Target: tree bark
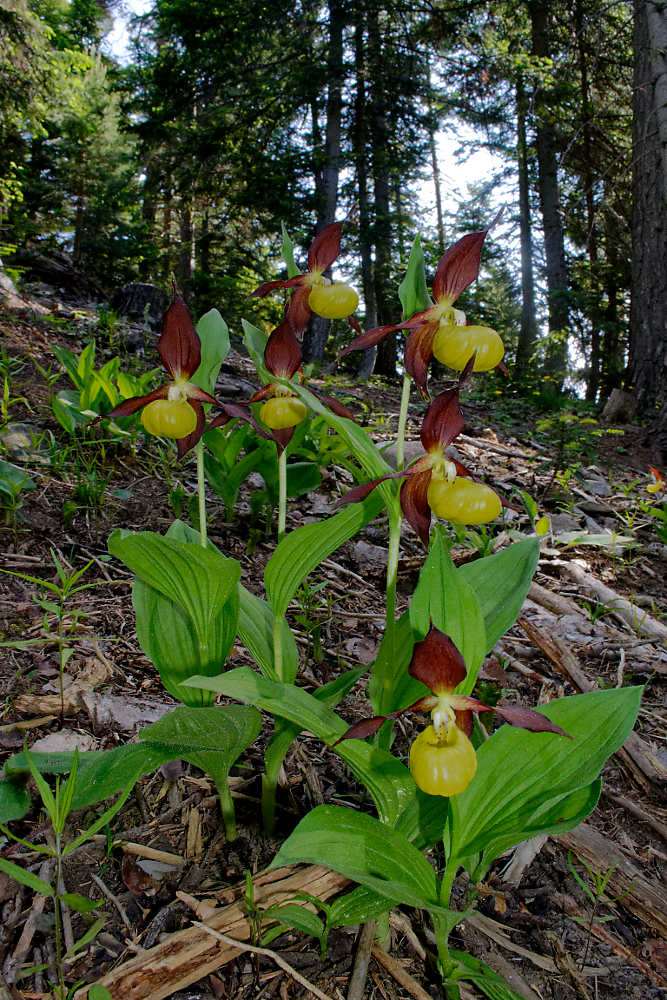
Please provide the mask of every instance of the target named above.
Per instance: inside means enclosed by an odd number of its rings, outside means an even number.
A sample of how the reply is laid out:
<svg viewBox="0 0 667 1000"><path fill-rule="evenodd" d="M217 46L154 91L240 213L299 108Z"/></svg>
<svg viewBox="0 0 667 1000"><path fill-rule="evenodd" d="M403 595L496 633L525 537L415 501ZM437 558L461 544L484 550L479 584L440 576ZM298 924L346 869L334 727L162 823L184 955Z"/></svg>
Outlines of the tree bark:
<svg viewBox="0 0 667 1000"><path fill-rule="evenodd" d="M667 360L667 273L665 269L667 174L667 26L664 16L664 3L647 0L635 0L635 53L633 139L633 214L632 233L633 253L630 328L629 379L636 396L639 413L658 428L657 444L663 452L667 452L667 408L666 404Z"/></svg>
<svg viewBox="0 0 667 1000"><path fill-rule="evenodd" d="M355 21L355 60L356 92L354 108L354 123L352 135L354 144L354 156L357 182L359 213L359 249L361 261L361 281L365 310L365 329L371 329L377 326L377 311L374 286L368 189L367 148L368 122L365 46L363 13L358 10ZM362 352L357 373L359 377L368 377L373 373L377 351L374 346Z"/></svg>
<svg viewBox="0 0 667 1000"><path fill-rule="evenodd" d="M556 140L548 92L541 88L535 94L537 159L538 163L538 182L544 234L549 325L549 337L544 366L545 372L553 377L557 386L561 386L566 372L569 313L567 274L565 259L563 227L561 217L556 151ZM528 0L531 23L532 53L544 60L550 56L549 9L545 0Z"/></svg>
<svg viewBox="0 0 667 1000"><path fill-rule="evenodd" d="M188 297L192 280L193 235L194 231L191 205L187 202L183 202L179 209L179 243L176 266L176 279L180 290L184 297Z"/></svg>
<svg viewBox="0 0 667 1000"><path fill-rule="evenodd" d="M589 370L586 392L586 399L595 403L599 391L601 375L601 330L602 324L600 268L598 250L596 208L594 193L593 147L592 130L593 113L591 108L588 75L588 58L585 47L585 33L582 0L576 0L575 13L581 107L581 126L583 153L582 178L586 209L586 240L589 262L590 305L589 318L591 325L591 335Z"/></svg>
<svg viewBox="0 0 667 1000"><path fill-rule="evenodd" d="M317 232L336 219L341 152L342 91L344 80L343 39L344 17L342 3L338 0L329 0L329 28L327 70L328 89L327 93L325 137L321 168L317 171L319 175ZM322 361L332 321L314 315L304 336L303 353L305 361Z"/></svg>
<svg viewBox="0 0 667 1000"><path fill-rule="evenodd" d="M523 79L519 72L516 83L517 135L517 154L519 193L519 207L522 303L520 328L516 356L516 366L520 374L525 374L529 368L535 349L538 333L536 318L532 236L530 208L530 191L528 165L528 150L526 124L527 102Z"/></svg>
<svg viewBox="0 0 667 1000"><path fill-rule="evenodd" d="M370 129L371 165L373 181L375 218L374 233L375 255L374 282L379 324L387 324L393 321L392 301L390 285L391 238L390 189L390 167L387 150L388 146L387 113L383 80L383 59L378 9L373 9L369 14L368 33L369 78L371 82L371 111L369 119ZM390 334L378 344L375 372L390 378L396 378L397 351L395 334Z"/></svg>

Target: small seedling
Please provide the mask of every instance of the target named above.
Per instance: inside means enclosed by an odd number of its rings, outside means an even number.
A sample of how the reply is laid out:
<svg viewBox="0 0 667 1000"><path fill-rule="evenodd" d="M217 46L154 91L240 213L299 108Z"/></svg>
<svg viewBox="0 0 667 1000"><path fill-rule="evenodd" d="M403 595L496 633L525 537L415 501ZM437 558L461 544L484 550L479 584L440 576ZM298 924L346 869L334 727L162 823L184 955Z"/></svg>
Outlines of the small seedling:
<svg viewBox="0 0 667 1000"><path fill-rule="evenodd" d="M600 908L604 906L611 906L625 897L630 892L630 888L618 896L609 898L606 894L607 886L612 875L618 864L614 864L604 873L594 870L582 859L577 856L577 860L582 864L590 879L582 878L575 869L572 859L572 852L568 850L568 865L575 879L586 894L592 905L589 917L571 917L574 921L587 927L587 937L584 953L579 966L581 971L585 967L589 952L593 929L596 923L600 924L615 919L615 913L599 915Z"/></svg>
<svg viewBox="0 0 667 1000"><path fill-rule="evenodd" d="M52 858L55 863L53 885L15 863L0 856L0 870L35 892L53 900L57 982L53 994L60 1000L68 1000L74 991L65 983L65 967L68 961L95 938L105 923L104 916L94 919L83 935L64 953L63 948L62 908L66 906L85 917L93 913L102 901L92 901L76 893L63 892L60 888L63 883L63 865L65 858L105 827L122 806L132 790L133 784L123 792L113 805L72 841L66 845L63 836L66 822L70 812L75 789L79 754L75 751L69 776L65 782L57 775L53 791L35 766L27 748L25 754L29 768L51 825L50 843L47 847L22 840L1 823L0 829L4 835L32 851ZM45 965L28 971L35 972L49 968ZM98 992L99 1000L105 997Z"/></svg>

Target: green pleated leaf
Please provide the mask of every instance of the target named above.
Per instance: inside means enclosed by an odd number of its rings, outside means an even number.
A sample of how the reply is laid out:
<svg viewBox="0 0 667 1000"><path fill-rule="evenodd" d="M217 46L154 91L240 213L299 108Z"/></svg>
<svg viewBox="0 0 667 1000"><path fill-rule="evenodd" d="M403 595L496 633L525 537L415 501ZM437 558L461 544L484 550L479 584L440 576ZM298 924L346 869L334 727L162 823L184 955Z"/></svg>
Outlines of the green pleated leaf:
<svg viewBox="0 0 667 1000"><path fill-rule="evenodd" d="M240 578L240 566L235 560L224 557L216 551L195 544L182 542L150 532L140 532L124 536L118 530L109 538L109 551L124 562L135 575L175 603L191 620L199 638L205 638L209 626L231 595Z"/></svg>
<svg viewBox="0 0 667 1000"><path fill-rule="evenodd" d="M293 723L278 717L275 721L274 730L264 755L267 780L275 786L278 780L281 766L292 742L297 738L302 729L300 724ZM349 692L354 685L366 672L366 667L349 671L313 692L313 697L320 702L330 708L336 707Z"/></svg>
<svg viewBox="0 0 667 1000"><path fill-rule="evenodd" d="M153 745L158 744L167 747L172 759L177 757L193 764L212 777L219 787L227 782L229 770L241 753L255 741L261 729L261 715L255 708L241 705L200 708L178 707L139 733L140 738Z"/></svg>
<svg viewBox="0 0 667 1000"><path fill-rule="evenodd" d="M330 708L305 691L290 684L281 684L267 680L248 668L237 668L215 678L194 677L189 683L206 688L255 706L271 714L285 719L298 725L301 731L309 731L330 746L349 728ZM392 824L415 794L414 782L408 770L393 755L359 740L347 740L337 745L334 750L348 765L357 778L364 784L375 803L382 821Z"/></svg>
<svg viewBox="0 0 667 1000"><path fill-rule="evenodd" d="M263 675L271 680L279 681L275 670L273 636L274 617L271 608L267 602L248 591L239 583L240 607L238 625L238 637L251 654ZM286 621L282 621L282 632L283 669L285 682L293 683L298 667L298 651L293 634Z"/></svg>
<svg viewBox="0 0 667 1000"><path fill-rule="evenodd" d="M279 920L279 926L272 928L263 935L261 943L264 947L289 928L293 928L303 933L320 939L324 931L323 921L315 914L297 903L286 903L281 905L275 905L263 911L262 916L263 920Z"/></svg>
<svg viewBox="0 0 667 1000"><path fill-rule="evenodd" d="M88 991L88 1000L114 1000L107 989L99 984L93 984Z"/></svg>
<svg viewBox="0 0 667 1000"><path fill-rule="evenodd" d="M27 492L35 489L36 485L33 479L22 469L13 464L0 459L0 494L4 493L8 497L15 499L22 491Z"/></svg>
<svg viewBox="0 0 667 1000"><path fill-rule="evenodd" d="M281 224L282 244L281 253L287 268L288 277L293 277L299 274L300 271L294 259L294 250L293 243L283 222Z"/></svg>
<svg viewBox="0 0 667 1000"><path fill-rule="evenodd" d="M406 320L417 313L425 311L432 304L429 295L426 284L424 258L419 235L416 235L411 251L405 276L397 289L403 309L402 319Z"/></svg>
<svg viewBox="0 0 667 1000"><path fill-rule="evenodd" d="M537 566L539 555L539 539L530 538L515 543L498 553L459 567L456 574L469 585L480 605L485 624L486 638L485 654L490 651L516 620L526 598Z"/></svg>
<svg viewBox="0 0 667 1000"><path fill-rule="evenodd" d="M193 707L212 704L210 693L183 686L184 681L195 674L216 675L222 671L237 633L239 613L239 591L234 590L209 627L205 643L201 642L190 619L171 601L144 583L140 578L133 585L132 601L135 612L137 636L142 649L158 670L164 686L172 696Z"/></svg>
<svg viewBox="0 0 667 1000"><path fill-rule="evenodd" d="M370 889L364 885L360 885L336 899L331 905L328 917L329 927L352 926L364 923L372 919L376 919L393 906L386 897Z"/></svg>
<svg viewBox="0 0 667 1000"><path fill-rule="evenodd" d="M273 376L269 373L264 364L264 352L268 338L262 331L246 320L242 318L243 338L244 345L248 351L254 364L258 375L264 385L272 381Z"/></svg>
<svg viewBox="0 0 667 1000"><path fill-rule="evenodd" d="M210 310L200 318L195 327L201 341L201 362L191 381L210 394L213 394L222 362L229 352L230 342L228 327L218 310L214 308Z"/></svg>
<svg viewBox="0 0 667 1000"><path fill-rule="evenodd" d="M318 806L305 817L282 846L270 867L275 868L296 863L322 864L363 885L394 903L403 903L430 910L439 909L438 884L435 872L423 855L400 833L371 816L338 806Z"/></svg>
<svg viewBox="0 0 667 1000"><path fill-rule="evenodd" d="M109 550L123 561L137 576L133 589L133 604L136 616L137 634L141 647L157 668L165 686L173 696L194 707L212 703L210 694L181 686L186 679L195 674L213 675L222 671L236 634L238 622L240 564L223 556L213 547L203 548L198 541L184 539L184 527L176 521L167 537L145 532L124 536L116 531L109 540Z"/></svg>
<svg viewBox="0 0 667 1000"><path fill-rule="evenodd" d="M87 751L78 753L78 769L71 809L81 809L130 789L139 777L174 759L187 760L216 779L225 780L228 770L240 754L256 739L261 727L261 716L254 708L232 705L207 708L177 708L141 732L137 742L105 751ZM30 760L40 773L65 774L72 768L73 752L54 754L30 752ZM7 776L15 780L30 773L27 755L23 752L14 756L4 765Z"/></svg>
<svg viewBox="0 0 667 1000"><path fill-rule="evenodd" d="M24 781L17 777L13 779L8 777L0 780L0 823L4 824L23 817L29 810L31 805L31 798L30 793Z"/></svg>
<svg viewBox="0 0 667 1000"><path fill-rule="evenodd" d="M262 450L255 449L235 462L230 468L210 454L204 453L204 464L206 479L210 487L225 503L227 519L231 519L240 487L247 477L261 465L263 461ZM220 428L214 428L212 435Z"/></svg>
<svg viewBox="0 0 667 1000"><path fill-rule="evenodd" d="M486 651L485 624L479 602L469 585L457 572L444 544L441 529L437 525L427 559L422 567L417 585L411 601L409 611L411 624L418 638L426 636L431 623L450 637L463 656L467 670L467 676L457 690L465 695L471 692Z"/></svg>
<svg viewBox="0 0 667 1000"><path fill-rule="evenodd" d="M423 685L408 674L415 640L415 633L411 624L409 614L407 610L395 623L393 634L384 633L371 673L368 692L374 714L385 715L406 707L413 703L426 692Z"/></svg>
<svg viewBox="0 0 667 1000"><path fill-rule="evenodd" d="M451 825L448 834L452 854L461 859L491 845L500 852L539 832L565 831L585 817L584 809L595 804L597 791L594 783L606 759L623 744L633 727L638 711L642 688L634 687L603 691L596 691L562 699L540 707L538 711L564 729L573 739L549 733L535 733L504 725L478 748L478 773L464 792L450 799Z"/></svg>
<svg viewBox="0 0 667 1000"><path fill-rule="evenodd" d="M449 954L461 964L461 974L456 978L471 981L490 1000L522 1000L523 996L511 989L502 977L481 961L462 951L451 949Z"/></svg>
<svg viewBox="0 0 667 1000"><path fill-rule="evenodd" d="M296 462L286 464L286 497L292 499L317 489L321 484L321 472L318 464L313 462Z"/></svg>
<svg viewBox="0 0 667 1000"><path fill-rule="evenodd" d="M283 616L300 585L315 568L334 551L352 537L380 511L383 505L383 499L374 491L364 502L352 504L325 521L304 525L287 534L277 546L265 569L265 585L268 599L276 616Z"/></svg>

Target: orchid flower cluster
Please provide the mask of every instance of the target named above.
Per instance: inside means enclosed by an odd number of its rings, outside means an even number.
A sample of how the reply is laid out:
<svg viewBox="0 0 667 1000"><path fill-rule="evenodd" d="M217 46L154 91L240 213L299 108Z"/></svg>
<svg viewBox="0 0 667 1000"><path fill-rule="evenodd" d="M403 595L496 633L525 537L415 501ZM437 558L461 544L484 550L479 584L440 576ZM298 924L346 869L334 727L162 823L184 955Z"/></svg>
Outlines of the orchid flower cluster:
<svg viewBox="0 0 667 1000"><path fill-rule="evenodd" d="M130 416L140 411L142 424L149 434L176 440L179 459L199 443L207 427L203 404L209 404L221 410L208 424L208 429L225 425L230 419L239 419L248 423L263 437L269 436L257 423L247 405L221 402L191 381L200 366L202 357L201 342L184 301L174 288L172 301L163 318L162 332L157 344L157 349L169 380L148 394L129 398L121 402L108 414L109 418Z"/></svg>
<svg viewBox="0 0 667 1000"><path fill-rule="evenodd" d="M360 885L327 909L327 928L375 919L400 902L420 907L432 915L439 963L449 998L460 997L457 983L466 978L498 990L498 976L448 948L449 933L466 915L450 910L451 887L462 865L477 883L494 859L523 840L572 828L592 812L600 793L599 769L628 736L636 717L641 689L625 687L561 699L535 710L506 704L491 708L471 694L480 665L519 614L537 564L540 540L527 537L488 557L457 568L452 562L441 525L432 529L433 516L455 524L480 524L497 518L505 502L454 455L450 447L465 428L459 395L474 372L502 366L503 343L494 329L469 325L454 303L477 276L486 230L464 236L439 261L429 298L421 255L411 254L402 322L362 332L353 314L359 299L353 289L326 277L340 250L342 222L325 227L309 247L307 271L263 284L253 294L260 297L282 288L289 296L281 320L268 336L246 324L246 341L263 385L247 400L231 404L215 399L215 381L230 340L220 314L213 319L224 336L200 339L182 298L174 292L157 346L167 377L159 389L121 402L109 416L138 414L147 433L175 439L179 457L196 447L199 531L177 519L164 536L152 531L113 532L108 549L135 574L132 596L139 641L170 692L184 703L142 732L136 745L80 754L76 809L132 787L137 778L177 753L214 777L228 837L237 835L228 771L261 732L261 710L272 714L276 724L263 756L262 807L266 829L273 829L279 775L290 745L304 729L335 750L372 797L378 815L337 805L315 806L283 843L272 866L308 861L333 868ZM348 727L335 709L367 670L350 669L312 693L296 683L300 652L286 619L287 608L310 573L385 506L388 516L386 623L367 689L373 715ZM398 439L402 448L412 379L428 406L419 431L424 454L395 473L341 403L313 393L303 380L301 338L312 314L347 320L358 335L341 354L372 346L394 331L407 330ZM277 447L278 542L264 572L266 600L242 586L240 561L222 554L206 536L204 432L239 419ZM287 447L310 409L323 418L369 479L339 499L333 516L286 531ZM412 527L428 551L407 611L396 616L396 585L402 519ZM391 749L391 725L408 712L431 716L412 743L407 767ZM426 381L433 356L459 374L455 383L431 399ZM250 441L250 453L239 460L239 443L226 473L239 486L239 467L255 469L252 434L244 427L236 438ZM257 668L226 665L237 640L246 647ZM4 815L0 781L0 821L15 818L30 805L10 788L10 815ZM423 853L438 843L445 849L441 880ZM487 738L478 716L491 710L506 723ZM35 767L53 768L52 755L34 755ZM12 776L26 775L25 755L17 755ZM218 694L243 704L214 705ZM207 437L210 456L222 436ZM665 490L656 473L651 492Z"/></svg>

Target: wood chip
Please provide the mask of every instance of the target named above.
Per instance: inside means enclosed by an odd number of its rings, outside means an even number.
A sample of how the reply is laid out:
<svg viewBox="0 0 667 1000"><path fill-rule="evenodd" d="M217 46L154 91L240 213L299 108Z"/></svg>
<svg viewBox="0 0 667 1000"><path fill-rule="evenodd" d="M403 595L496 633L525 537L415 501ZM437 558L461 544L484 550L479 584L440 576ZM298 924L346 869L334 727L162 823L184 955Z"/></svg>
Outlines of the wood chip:
<svg viewBox="0 0 667 1000"><path fill-rule="evenodd" d="M202 979L236 957L240 949L223 945L200 927L195 925L171 934L159 944L142 952L98 980L115 997L121 997L125 1000L160 1000ZM325 902L350 884L343 876L318 866L284 868L262 873L253 878L255 902L268 905L306 890ZM236 901L218 909L206 919L208 926L238 941L249 941L253 932L246 916L243 898L245 887L244 881L236 887ZM85 1000L90 984L77 991L74 1000Z"/></svg>

